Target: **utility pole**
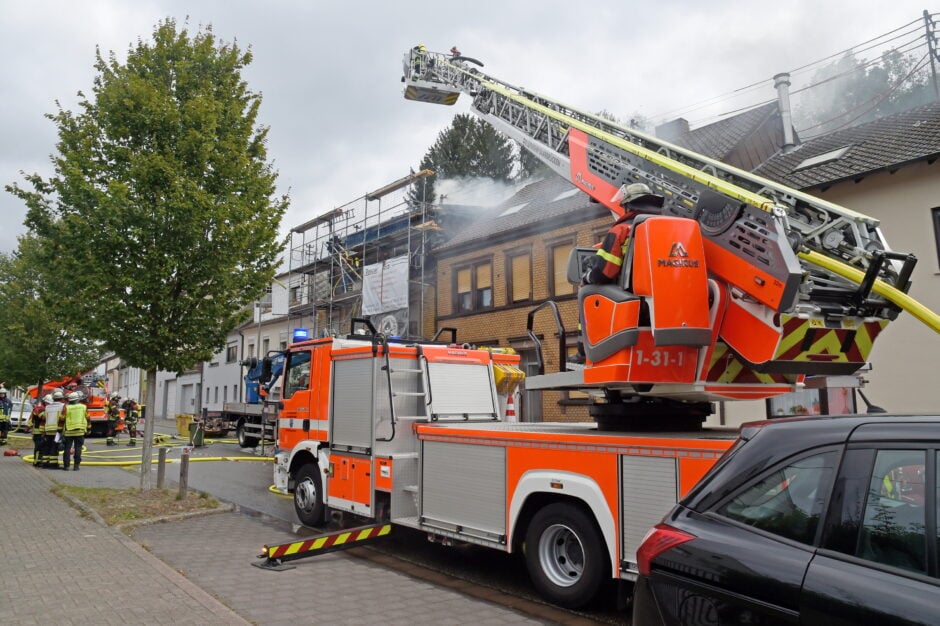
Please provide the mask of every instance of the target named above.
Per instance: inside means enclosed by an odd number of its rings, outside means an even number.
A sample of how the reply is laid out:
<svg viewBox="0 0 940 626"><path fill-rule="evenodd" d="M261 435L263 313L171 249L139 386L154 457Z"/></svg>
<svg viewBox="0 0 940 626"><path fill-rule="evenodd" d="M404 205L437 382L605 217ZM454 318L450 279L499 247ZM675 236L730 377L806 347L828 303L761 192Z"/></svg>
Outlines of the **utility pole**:
<svg viewBox="0 0 940 626"><path fill-rule="evenodd" d="M935 100L940 100L940 87L938 87L936 64L938 57L936 37L934 32L935 26L932 18L929 12L925 8L923 15L925 25L926 37L931 66L932 80L935 96Z"/></svg>

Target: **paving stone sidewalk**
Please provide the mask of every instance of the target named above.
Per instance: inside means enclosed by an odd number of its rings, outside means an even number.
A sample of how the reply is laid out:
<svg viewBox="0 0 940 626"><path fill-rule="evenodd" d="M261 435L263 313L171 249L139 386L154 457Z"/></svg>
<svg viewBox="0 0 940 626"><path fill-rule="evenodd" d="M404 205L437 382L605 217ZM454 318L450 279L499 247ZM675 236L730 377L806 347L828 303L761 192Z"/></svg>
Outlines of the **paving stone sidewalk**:
<svg viewBox="0 0 940 626"><path fill-rule="evenodd" d="M553 624L558 611L545 606L545 616L528 614L488 601L486 594L468 595L451 589L461 585L444 581L429 582L388 568L372 560L338 552L295 563L295 569L275 573L250 566L264 544L294 540L298 537L245 514L228 512L140 527L127 536L90 519L49 491L55 481L70 485L122 487L137 486L139 474L114 467L83 467L80 472L36 469L16 457L0 457L0 531L5 535L0 547L0 571L5 572L5 584L0 587L0 623L33 624L272 624Z"/></svg>
<svg viewBox="0 0 940 626"><path fill-rule="evenodd" d="M0 569L3 573L3 583L0 587L0 624L246 624L243 618L118 531L98 524L50 492L55 476L92 474L91 467L77 473L33 468L19 457L0 457Z"/></svg>
<svg viewBox="0 0 940 626"><path fill-rule="evenodd" d="M282 571L270 571L251 566L263 545L297 540L296 536L269 526L244 514L221 513L165 524L156 524L139 528L132 534L153 553L252 622L275 626L303 624L381 624L385 625L440 624L542 624L555 622L540 619L409 576L346 553L334 553L289 563L294 569Z"/></svg>

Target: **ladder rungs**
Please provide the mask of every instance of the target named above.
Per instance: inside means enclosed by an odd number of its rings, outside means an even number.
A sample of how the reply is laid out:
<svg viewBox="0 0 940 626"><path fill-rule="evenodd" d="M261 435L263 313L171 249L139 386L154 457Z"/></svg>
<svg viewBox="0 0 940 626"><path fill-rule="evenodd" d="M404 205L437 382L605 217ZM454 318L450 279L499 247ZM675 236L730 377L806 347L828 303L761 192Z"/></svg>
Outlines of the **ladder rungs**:
<svg viewBox="0 0 940 626"><path fill-rule="evenodd" d="M424 371L421 369L400 369L396 368L391 370L391 373L412 373L416 374L421 373Z"/></svg>
<svg viewBox="0 0 940 626"><path fill-rule="evenodd" d="M397 391L393 391L393 395L396 396L422 397L425 396L425 392L411 392Z"/></svg>

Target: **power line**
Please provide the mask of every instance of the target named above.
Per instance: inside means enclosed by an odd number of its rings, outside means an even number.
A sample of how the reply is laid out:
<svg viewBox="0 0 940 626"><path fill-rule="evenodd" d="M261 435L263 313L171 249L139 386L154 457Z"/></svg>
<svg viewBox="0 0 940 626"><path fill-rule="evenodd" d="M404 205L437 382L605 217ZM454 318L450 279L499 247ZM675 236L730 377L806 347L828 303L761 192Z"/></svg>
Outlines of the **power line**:
<svg viewBox="0 0 940 626"><path fill-rule="evenodd" d="M901 36L920 30L920 24L923 18L918 18L910 22L869 40L855 45L851 47L818 60L796 68L790 71L791 74L801 71L834 58L855 50L855 48L869 44L914 24L919 24L916 28L903 34L888 40L889 41L893 40ZM871 47L876 47L887 42L883 42Z"/></svg>
<svg viewBox="0 0 940 626"><path fill-rule="evenodd" d="M862 117L876 108L903 84L913 76L916 72L925 67L928 54L925 54L915 65L908 74L901 78L883 92L847 111L841 113L829 119L797 132L802 132L823 126L835 121L857 111L866 105L872 102L872 105L854 117L836 127L804 138L804 140L808 140L840 130L849 126Z"/></svg>
<svg viewBox="0 0 940 626"><path fill-rule="evenodd" d="M865 46L874 42L878 43L858 51L863 52L884 45L901 37L911 34L920 30L920 26L899 34L895 34L913 25L922 23L922 18L919 18L853 46L791 70L789 74L801 73L807 69L831 59L855 50L861 46ZM739 97L746 92L762 88L767 88L769 80L765 78L761 80L719 95L681 107L667 111L658 115L651 116L651 120L663 120L680 114L686 114L734 97ZM926 39L926 35L921 35L915 40ZM745 107L738 110L745 110L753 107ZM896 36L886 39L890 35ZM907 46L910 42L902 45Z"/></svg>
<svg viewBox="0 0 940 626"><path fill-rule="evenodd" d="M865 69L871 66L880 64L882 61L881 57L866 62L858 64L854 66L850 69L835 75L828 77L817 82L791 91L791 95L797 94L848 75L852 74ZM903 48L922 39L926 39L926 35L921 36L905 44L902 47L891 49L903 54L919 48L922 44L915 45L905 49Z"/></svg>
<svg viewBox="0 0 940 626"><path fill-rule="evenodd" d="M822 85L864 70L869 67L881 64L883 60L880 56L863 63L858 63L849 69L806 86L791 91L790 95L796 95ZM756 104L752 104L732 110L690 121L690 125L705 125L721 119L726 116L735 114L765 105L778 99L774 97ZM920 48L925 44L917 42L926 38L924 34L899 46L890 50L902 54L906 54Z"/></svg>

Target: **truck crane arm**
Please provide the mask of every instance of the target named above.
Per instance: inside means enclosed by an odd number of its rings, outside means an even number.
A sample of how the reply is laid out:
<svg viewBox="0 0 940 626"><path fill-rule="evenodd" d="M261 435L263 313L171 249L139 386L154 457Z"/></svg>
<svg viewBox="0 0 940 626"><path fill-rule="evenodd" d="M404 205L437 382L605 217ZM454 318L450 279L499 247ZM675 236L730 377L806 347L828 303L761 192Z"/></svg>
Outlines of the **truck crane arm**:
<svg viewBox="0 0 940 626"><path fill-rule="evenodd" d="M260 403L280 376L283 371L286 359L286 352L276 352L260 359L253 357L243 360L240 365L247 368L245 376L246 402L254 404Z"/></svg>
<svg viewBox="0 0 940 626"><path fill-rule="evenodd" d="M727 288L736 331L730 322L721 327L715 341L722 341L758 372L797 374L843 374L855 372L866 360L876 335L904 309L940 333L940 318L907 295L915 256L891 252L875 219L709 158L483 73L476 60L413 49L405 55L403 83L405 99L438 104L454 104L461 93L472 96L472 111L537 156L553 170L619 216L625 212L620 202L623 186L642 181L667 198L662 215L695 220L701 232L709 277ZM741 325L755 327L767 341L754 348L752 332L740 333Z"/></svg>

